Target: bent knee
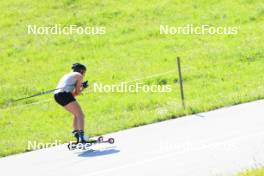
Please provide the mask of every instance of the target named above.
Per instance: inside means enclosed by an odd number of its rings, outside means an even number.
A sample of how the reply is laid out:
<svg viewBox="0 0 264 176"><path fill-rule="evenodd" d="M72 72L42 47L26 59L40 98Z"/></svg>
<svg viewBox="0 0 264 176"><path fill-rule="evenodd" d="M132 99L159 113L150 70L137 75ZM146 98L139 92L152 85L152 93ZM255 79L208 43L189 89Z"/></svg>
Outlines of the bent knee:
<svg viewBox="0 0 264 176"><path fill-rule="evenodd" d="M80 112L82 113L78 113L74 116L77 118L85 118L85 117L84 113Z"/></svg>

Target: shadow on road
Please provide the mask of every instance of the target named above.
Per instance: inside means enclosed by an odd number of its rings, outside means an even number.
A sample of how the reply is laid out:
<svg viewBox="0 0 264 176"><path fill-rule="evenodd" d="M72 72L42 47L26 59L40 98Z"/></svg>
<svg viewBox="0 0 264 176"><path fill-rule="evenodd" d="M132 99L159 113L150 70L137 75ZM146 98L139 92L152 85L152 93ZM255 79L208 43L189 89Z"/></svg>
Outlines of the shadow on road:
<svg viewBox="0 0 264 176"><path fill-rule="evenodd" d="M77 156L81 157L95 157L107 155L118 153L121 151L116 149L112 147L110 148L103 149L97 150L89 150L82 152Z"/></svg>

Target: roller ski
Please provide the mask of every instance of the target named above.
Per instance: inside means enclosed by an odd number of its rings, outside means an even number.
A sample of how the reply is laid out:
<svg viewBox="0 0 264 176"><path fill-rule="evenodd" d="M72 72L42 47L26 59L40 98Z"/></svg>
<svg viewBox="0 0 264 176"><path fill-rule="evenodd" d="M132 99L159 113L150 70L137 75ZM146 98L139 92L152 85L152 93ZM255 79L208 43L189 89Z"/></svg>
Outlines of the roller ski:
<svg viewBox="0 0 264 176"><path fill-rule="evenodd" d="M109 138L106 140L104 140L103 136L101 136L96 139L89 139L88 137L84 136L83 131L79 132L75 131L73 131L73 134L77 140L78 141L72 142L74 141L69 142L68 147L69 150L81 149L85 150L89 148L90 146L95 144L106 143L113 144L115 142L114 139L115 138Z"/></svg>

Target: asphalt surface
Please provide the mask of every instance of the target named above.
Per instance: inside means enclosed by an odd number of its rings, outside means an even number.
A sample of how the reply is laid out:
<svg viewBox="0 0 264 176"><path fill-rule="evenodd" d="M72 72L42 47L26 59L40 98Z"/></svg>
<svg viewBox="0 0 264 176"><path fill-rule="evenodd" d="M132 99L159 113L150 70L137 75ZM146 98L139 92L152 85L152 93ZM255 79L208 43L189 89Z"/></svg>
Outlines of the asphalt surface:
<svg viewBox="0 0 264 176"><path fill-rule="evenodd" d="M95 145L89 150L81 150L69 151L65 144L54 147L6 157L0 159L0 163L1 173L8 175L18 175L33 176L37 175L56 176L60 175L97 176L159 176L163 175L170 176L222 176L231 175L245 169L263 165L264 159L264 100L253 102L216 110L208 112L153 124L105 135L105 137L114 137L116 141L114 145L108 144Z"/></svg>

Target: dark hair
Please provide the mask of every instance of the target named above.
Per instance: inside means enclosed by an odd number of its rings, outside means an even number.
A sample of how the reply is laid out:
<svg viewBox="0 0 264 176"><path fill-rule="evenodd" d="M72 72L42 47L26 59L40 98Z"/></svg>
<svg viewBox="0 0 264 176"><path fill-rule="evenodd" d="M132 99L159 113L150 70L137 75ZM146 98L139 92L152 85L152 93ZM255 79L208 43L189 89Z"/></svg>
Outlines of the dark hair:
<svg viewBox="0 0 264 176"><path fill-rule="evenodd" d="M78 72L82 74L85 70L86 72L86 66L82 64L78 63L74 63L72 66L72 70L75 72Z"/></svg>

